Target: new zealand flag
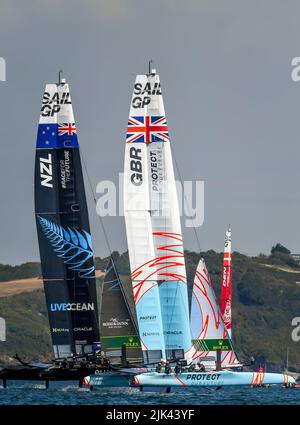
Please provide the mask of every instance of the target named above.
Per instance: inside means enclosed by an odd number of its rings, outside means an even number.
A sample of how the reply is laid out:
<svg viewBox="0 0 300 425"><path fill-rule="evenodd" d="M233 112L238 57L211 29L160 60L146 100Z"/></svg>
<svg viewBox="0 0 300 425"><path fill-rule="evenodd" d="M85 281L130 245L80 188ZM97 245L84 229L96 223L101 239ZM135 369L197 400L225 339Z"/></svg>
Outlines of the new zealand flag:
<svg viewBox="0 0 300 425"><path fill-rule="evenodd" d="M75 123L62 123L60 124L39 124L38 130L37 143L37 148L58 148L71 147L78 148L78 141Z"/></svg>

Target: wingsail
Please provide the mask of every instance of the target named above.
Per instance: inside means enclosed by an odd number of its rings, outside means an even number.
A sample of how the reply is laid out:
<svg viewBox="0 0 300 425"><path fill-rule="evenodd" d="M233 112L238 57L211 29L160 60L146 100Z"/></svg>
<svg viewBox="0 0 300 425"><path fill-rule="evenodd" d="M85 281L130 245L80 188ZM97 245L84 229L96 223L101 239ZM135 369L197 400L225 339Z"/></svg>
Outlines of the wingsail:
<svg viewBox="0 0 300 425"><path fill-rule="evenodd" d="M90 232L89 223L77 134L68 84L64 81L58 84L47 84L43 97L38 129L35 164L35 207L37 228L44 285L54 353L56 358L78 355L91 352L93 342L99 341L99 327L92 242Z"/></svg>
<svg viewBox="0 0 300 425"><path fill-rule="evenodd" d="M232 277L231 254L231 229L229 228L225 235L225 242L223 264L222 284L221 295L221 310L222 316L230 338L232 333Z"/></svg>
<svg viewBox="0 0 300 425"><path fill-rule="evenodd" d="M193 356L193 361L197 361L203 359L211 357L216 358L216 350L222 351L221 358L221 363L223 367L237 363L237 359L232 344L232 342L227 332L226 327L222 319L222 316L210 278L203 258L201 258L198 264L194 281L191 306L191 323L192 339L195 350Z"/></svg>
<svg viewBox="0 0 300 425"><path fill-rule="evenodd" d="M182 358L191 346L191 337L189 325L189 316L183 243L168 128L161 90L159 75L154 71L147 75L138 75L135 81L128 123L125 153L124 188L124 207L133 289L139 330L145 362L154 362L162 358Z"/></svg>
<svg viewBox="0 0 300 425"><path fill-rule="evenodd" d="M134 318L120 279L113 260L110 258L106 271L103 286L100 314L100 322L101 346L106 355L112 362L119 363L126 361L130 362L139 361L143 359L142 351L136 323Z"/></svg>

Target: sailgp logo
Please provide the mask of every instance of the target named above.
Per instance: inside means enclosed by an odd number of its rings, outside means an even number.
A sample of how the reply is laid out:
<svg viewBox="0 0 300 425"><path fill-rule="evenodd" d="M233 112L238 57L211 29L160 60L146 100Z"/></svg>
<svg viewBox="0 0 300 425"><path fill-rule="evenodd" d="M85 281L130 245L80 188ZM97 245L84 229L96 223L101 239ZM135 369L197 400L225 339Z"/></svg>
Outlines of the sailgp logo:
<svg viewBox="0 0 300 425"><path fill-rule="evenodd" d="M61 105L67 104L71 104L70 96L70 92L65 92L59 93L57 92L52 95L48 92L44 92L42 106L41 110L41 114L43 117L47 117L52 116L52 117L60 111L61 107Z"/></svg>
<svg viewBox="0 0 300 425"><path fill-rule="evenodd" d="M65 311L94 311L94 303L54 303L50 305L50 309L52 312Z"/></svg>

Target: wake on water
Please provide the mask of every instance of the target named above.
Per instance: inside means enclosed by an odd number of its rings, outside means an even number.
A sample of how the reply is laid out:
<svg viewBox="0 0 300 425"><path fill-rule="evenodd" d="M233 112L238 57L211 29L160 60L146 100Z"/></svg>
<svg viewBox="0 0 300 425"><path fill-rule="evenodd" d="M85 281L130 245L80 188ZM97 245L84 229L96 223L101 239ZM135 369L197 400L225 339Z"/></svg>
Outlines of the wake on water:
<svg viewBox="0 0 300 425"><path fill-rule="evenodd" d="M98 388L91 392L88 388L78 388L75 383L71 386L70 383L50 383L50 387L47 391L44 385L35 383L11 381L6 389L2 387L0 391L0 405L31 404L94 405L100 404L111 405L123 404L146 405L167 404L196 405L203 404L205 399L205 404L215 405L248 404L300 404L300 391L292 390L287 390L280 387L263 388L237 387L231 387L223 388L217 391L211 388L191 388L187 389L177 388L169 394L163 393L157 393L141 392L137 389L133 388Z"/></svg>

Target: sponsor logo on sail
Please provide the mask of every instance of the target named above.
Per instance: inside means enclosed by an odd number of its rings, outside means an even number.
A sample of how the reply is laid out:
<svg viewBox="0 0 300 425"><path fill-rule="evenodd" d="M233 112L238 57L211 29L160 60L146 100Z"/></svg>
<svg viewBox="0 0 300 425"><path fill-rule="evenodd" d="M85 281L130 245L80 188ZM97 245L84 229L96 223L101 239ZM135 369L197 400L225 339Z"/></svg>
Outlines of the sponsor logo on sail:
<svg viewBox="0 0 300 425"><path fill-rule="evenodd" d="M60 162L60 169L61 183L61 187L64 189L68 188L67 187L67 183L71 181L71 168L70 151L66 150L64 152L64 159L61 159Z"/></svg>
<svg viewBox="0 0 300 425"><path fill-rule="evenodd" d="M182 335L183 332L181 331L176 330L172 331L164 331L164 335Z"/></svg>
<svg viewBox="0 0 300 425"><path fill-rule="evenodd" d="M160 336L160 333L158 332L143 332L143 337L150 336Z"/></svg>
<svg viewBox="0 0 300 425"><path fill-rule="evenodd" d="M89 327L79 327L73 328L73 331L76 332L88 332L92 331L92 327L91 326Z"/></svg>
<svg viewBox="0 0 300 425"><path fill-rule="evenodd" d="M157 192L159 192L159 187L164 181L164 171L163 154L162 150L158 149L154 150L150 150L150 171L151 181L152 191Z"/></svg>
<svg viewBox="0 0 300 425"><path fill-rule="evenodd" d="M50 311L54 312L65 311L94 311L94 303L51 303L50 307Z"/></svg>
<svg viewBox="0 0 300 425"><path fill-rule="evenodd" d="M127 342L126 340L124 343L127 348L138 348L140 347L140 343L137 336L133 336L135 337L129 337Z"/></svg>
<svg viewBox="0 0 300 425"><path fill-rule="evenodd" d="M52 328L52 332L55 333L69 333L69 329L67 328Z"/></svg>
<svg viewBox="0 0 300 425"><path fill-rule="evenodd" d="M112 318L107 322L102 322L102 326L104 327L113 328L120 328L129 325L130 319L120 320L116 318Z"/></svg>
<svg viewBox="0 0 300 425"><path fill-rule="evenodd" d="M151 321L156 320L157 316L155 315L149 315L145 316L140 316L139 319L141 321Z"/></svg>

